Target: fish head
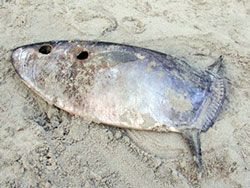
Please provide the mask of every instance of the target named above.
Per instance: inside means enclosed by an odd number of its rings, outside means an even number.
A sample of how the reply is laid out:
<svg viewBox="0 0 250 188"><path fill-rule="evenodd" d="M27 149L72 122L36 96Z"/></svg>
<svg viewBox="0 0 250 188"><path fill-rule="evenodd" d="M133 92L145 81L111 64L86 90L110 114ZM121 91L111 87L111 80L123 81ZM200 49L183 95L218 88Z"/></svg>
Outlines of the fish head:
<svg viewBox="0 0 250 188"><path fill-rule="evenodd" d="M55 95L58 91L62 84L64 84L63 80L69 80L71 73L72 66L75 62L76 57L72 60L74 55L70 51L75 48L71 43L62 41L56 42L49 42L39 43L28 45L22 46L14 49L11 55L11 62L19 76L26 85L34 90L41 95L50 96ZM51 97L46 97L49 102Z"/></svg>
<svg viewBox="0 0 250 188"><path fill-rule="evenodd" d="M34 72L38 72L39 68L45 66L49 64L48 61L51 64L56 61L61 54L65 54L65 52L69 46L64 42L47 42L45 43L38 43L19 47L13 50L11 57L11 62L19 76L23 79L27 77L30 77Z"/></svg>
<svg viewBox="0 0 250 188"><path fill-rule="evenodd" d="M53 81L48 78L59 74L63 77L68 75L63 75L69 73L72 67L85 63L88 58L89 53L87 49L89 46L87 42L79 44L78 42L60 41L49 41L51 42L38 43L29 45L25 45L17 48L13 50L11 57L11 62L15 69L17 73L25 83L33 87L35 85L45 85L42 83L45 79L48 81Z"/></svg>

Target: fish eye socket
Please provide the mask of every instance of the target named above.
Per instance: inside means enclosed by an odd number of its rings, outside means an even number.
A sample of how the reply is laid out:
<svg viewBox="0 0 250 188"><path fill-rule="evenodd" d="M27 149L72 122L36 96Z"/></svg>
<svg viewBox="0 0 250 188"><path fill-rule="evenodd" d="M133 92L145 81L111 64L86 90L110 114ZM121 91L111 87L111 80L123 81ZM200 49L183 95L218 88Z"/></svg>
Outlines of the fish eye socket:
<svg viewBox="0 0 250 188"><path fill-rule="evenodd" d="M76 58L80 60L82 60L87 59L89 54L88 53L87 51L83 51L79 53Z"/></svg>
<svg viewBox="0 0 250 188"><path fill-rule="evenodd" d="M44 45L39 48L39 52L42 54L49 54L51 52L52 48L50 45Z"/></svg>

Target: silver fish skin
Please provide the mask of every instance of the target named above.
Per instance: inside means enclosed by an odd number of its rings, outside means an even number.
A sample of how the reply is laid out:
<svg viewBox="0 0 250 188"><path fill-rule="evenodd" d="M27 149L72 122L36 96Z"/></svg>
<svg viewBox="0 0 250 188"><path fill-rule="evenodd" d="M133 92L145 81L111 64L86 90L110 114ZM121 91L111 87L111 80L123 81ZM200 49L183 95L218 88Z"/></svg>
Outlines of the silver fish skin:
<svg viewBox="0 0 250 188"><path fill-rule="evenodd" d="M201 70L191 66L184 61L169 55L147 49L126 45L103 42L81 41L52 41L34 44L23 46L15 49L12 54L11 61L17 73L25 84L48 102L70 113L87 119L94 122L125 128L163 132L180 132L188 142L197 164L199 173L202 169L201 153L199 136L201 131L205 132L212 126L222 106L225 96L225 87L224 80L220 75L220 70L222 59L221 57L212 65L205 70Z"/></svg>

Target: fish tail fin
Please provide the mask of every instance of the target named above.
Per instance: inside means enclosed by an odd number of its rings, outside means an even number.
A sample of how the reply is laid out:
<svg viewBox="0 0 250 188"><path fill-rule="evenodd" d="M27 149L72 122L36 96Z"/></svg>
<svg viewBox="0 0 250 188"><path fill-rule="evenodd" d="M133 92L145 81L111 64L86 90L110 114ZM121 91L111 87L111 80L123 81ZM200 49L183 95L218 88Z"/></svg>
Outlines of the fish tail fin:
<svg viewBox="0 0 250 188"><path fill-rule="evenodd" d="M213 83L211 87L211 94L207 99L204 105L205 112L203 117L201 117L201 128L203 132L207 131L209 127L211 127L213 123L218 115L219 112L222 107L222 105L224 102L226 94L226 90L225 83L223 78L217 77Z"/></svg>
<svg viewBox="0 0 250 188"><path fill-rule="evenodd" d="M219 112L224 102L226 94L226 87L225 82L223 77L219 76L221 71L223 58L221 55L216 61L216 62L211 65L207 68L207 70L211 76L212 82L212 83L209 89L211 93L207 98L202 105L202 110L199 116L199 128L203 131L201 132L206 132L213 124L218 115Z"/></svg>

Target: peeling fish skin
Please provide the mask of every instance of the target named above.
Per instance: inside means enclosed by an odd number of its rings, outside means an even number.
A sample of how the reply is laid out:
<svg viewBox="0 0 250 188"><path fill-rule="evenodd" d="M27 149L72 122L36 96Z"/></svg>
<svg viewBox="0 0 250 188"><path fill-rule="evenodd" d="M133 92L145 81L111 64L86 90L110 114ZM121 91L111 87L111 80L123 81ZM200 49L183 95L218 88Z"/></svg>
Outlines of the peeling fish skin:
<svg viewBox="0 0 250 188"><path fill-rule="evenodd" d="M201 131L205 132L212 126L222 106L225 96L225 88L223 79L216 70L217 66L211 66L206 70L202 70L192 67L185 62L169 55L154 51L137 47L119 44L102 42L80 41L51 41L23 46L15 49L11 56L11 61L16 71L24 83L49 103L54 105L72 114L85 118L94 122L99 123L126 128L164 132L174 131L183 134L185 138L194 139L194 136L190 136L187 130L193 130L198 131L197 135L198 139ZM201 154L196 152L198 160L197 165L201 171ZM221 63L222 59L215 64ZM199 143L196 148L200 148Z"/></svg>

